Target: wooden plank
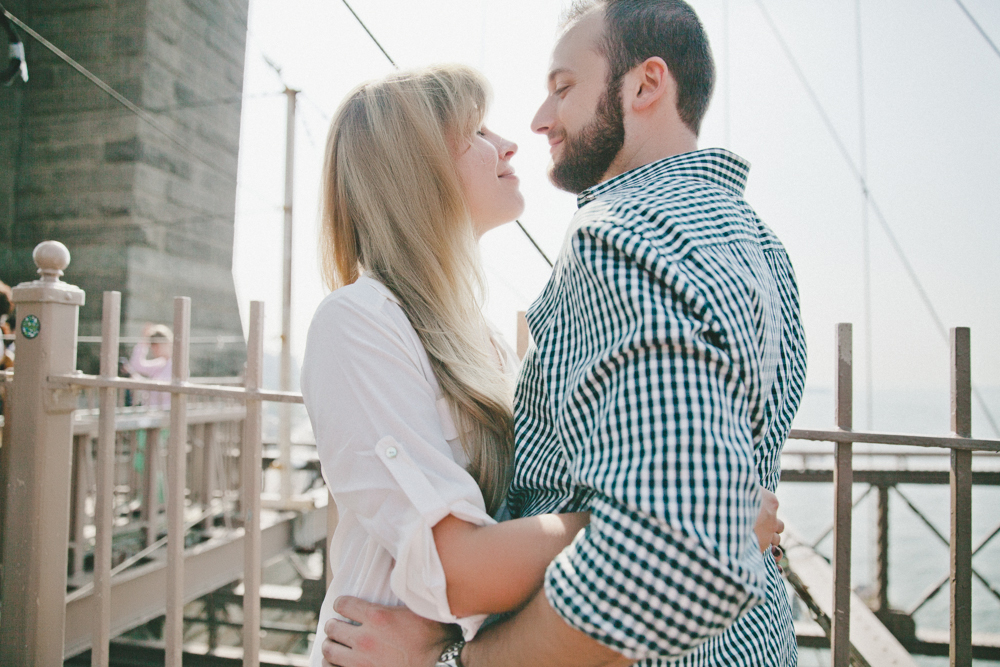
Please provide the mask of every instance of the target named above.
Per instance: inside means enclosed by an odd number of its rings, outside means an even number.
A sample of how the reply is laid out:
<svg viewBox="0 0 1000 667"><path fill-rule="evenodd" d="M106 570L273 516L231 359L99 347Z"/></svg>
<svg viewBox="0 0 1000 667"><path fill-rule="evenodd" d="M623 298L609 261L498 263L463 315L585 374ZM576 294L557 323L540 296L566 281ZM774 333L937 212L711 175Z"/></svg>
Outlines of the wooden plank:
<svg viewBox="0 0 1000 667"><path fill-rule="evenodd" d="M854 484L891 485L901 484L946 485L950 484L950 470L853 470ZM833 469L802 469L782 468L780 482L829 483L833 482ZM1000 486L1000 471L972 471L972 485L983 486Z"/></svg>
<svg viewBox="0 0 1000 667"><path fill-rule="evenodd" d="M118 432L169 427L170 410L151 410L126 408L116 411L115 420L115 430ZM245 407L241 405L231 405L223 407L216 405L201 406L195 405L188 408L188 425L233 422L242 421L245 417ZM73 435L86 435L96 436L98 425L98 413L80 409L74 414Z"/></svg>
<svg viewBox="0 0 1000 667"><path fill-rule="evenodd" d="M854 664L866 664L872 667L917 667L914 660L900 643L857 596L851 593L849 649ZM833 571L823 558L807 545L799 544L786 549L789 566L789 579L812 612L821 615L817 620L824 629L829 628L833 607L832 585ZM794 534L791 528L786 528L790 543L794 543Z"/></svg>
<svg viewBox="0 0 1000 667"><path fill-rule="evenodd" d="M111 588L112 608L111 634L115 636L164 614L167 582L167 568L164 560L155 560L124 572L113 579ZM243 573L245 534L240 530L195 546L185 552L184 602L189 602L240 578ZM263 559L270 560L295 547L295 533L299 530L322 532L325 521L325 509L320 508L303 515L283 514L261 531L261 553ZM64 654L67 658L86 650L91 646L94 606L93 594L88 593L81 595L69 595L65 606L67 618Z"/></svg>
<svg viewBox="0 0 1000 667"><path fill-rule="evenodd" d="M951 436L925 436L905 434L872 433L846 430L823 430L791 429L787 440L796 440L822 442L842 442L897 445L940 448L953 448L971 451L1000 452L1000 440L965 438L958 438ZM895 454L879 452L878 456ZM824 452L817 452L816 456L822 456Z"/></svg>
<svg viewBox="0 0 1000 667"><path fill-rule="evenodd" d="M55 374L47 376L46 381L53 387L77 386L82 387L110 387L118 389L137 389L173 393L180 392L192 396L227 398L242 400L246 393L245 388L193 384L189 383L128 379L130 378L114 378L106 379L96 376L72 373L74 374ZM265 390L255 390L254 397L258 400L281 403L304 403L300 393Z"/></svg>

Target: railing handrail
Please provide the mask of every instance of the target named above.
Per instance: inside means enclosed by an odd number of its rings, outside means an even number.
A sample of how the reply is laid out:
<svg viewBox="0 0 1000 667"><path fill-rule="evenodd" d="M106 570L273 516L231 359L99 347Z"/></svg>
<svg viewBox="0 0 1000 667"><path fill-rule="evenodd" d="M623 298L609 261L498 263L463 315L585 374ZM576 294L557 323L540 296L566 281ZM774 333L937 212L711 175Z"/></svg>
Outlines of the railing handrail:
<svg viewBox="0 0 1000 667"><path fill-rule="evenodd" d="M927 447L944 448L972 451L1000 452L1000 440L967 438L956 435L940 436L932 436L870 432L844 429L823 430L803 429L792 429L787 439L791 440L862 444L876 444ZM865 451L857 454L866 454Z"/></svg>
<svg viewBox="0 0 1000 667"><path fill-rule="evenodd" d="M242 387L202 384L197 384L190 382L173 382L128 378L107 378L79 373L47 376L48 383L52 388L75 386L80 387L148 390L192 396L227 398L237 400L251 400L282 403L303 403L302 393L249 389Z"/></svg>

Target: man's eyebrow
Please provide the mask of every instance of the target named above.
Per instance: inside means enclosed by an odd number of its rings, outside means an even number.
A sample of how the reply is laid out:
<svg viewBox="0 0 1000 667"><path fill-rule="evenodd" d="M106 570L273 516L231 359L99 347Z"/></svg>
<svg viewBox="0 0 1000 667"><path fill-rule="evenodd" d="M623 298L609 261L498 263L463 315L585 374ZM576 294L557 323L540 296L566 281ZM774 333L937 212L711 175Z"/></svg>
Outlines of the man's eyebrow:
<svg viewBox="0 0 1000 667"><path fill-rule="evenodd" d="M563 74L569 72L569 68L556 68L558 69L551 70L548 75L548 83L551 84L555 79L558 75Z"/></svg>

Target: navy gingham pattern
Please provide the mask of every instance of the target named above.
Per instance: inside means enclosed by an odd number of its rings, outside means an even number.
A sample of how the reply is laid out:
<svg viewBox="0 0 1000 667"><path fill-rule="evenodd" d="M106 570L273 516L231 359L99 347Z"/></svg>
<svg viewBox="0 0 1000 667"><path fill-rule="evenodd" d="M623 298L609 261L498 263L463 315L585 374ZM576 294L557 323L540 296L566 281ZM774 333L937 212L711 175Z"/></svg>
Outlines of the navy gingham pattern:
<svg viewBox="0 0 1000 667"><path fill-rule="evenodd" d="M793 270L782 245L742 198L749 165L724 149L711 149L670 157L633 170L585 191L548 285L527 314L534 345L525 358L518 387L516 472L508 500L513 516L590 509L591 525L547 568L546 597L568 623L642 665L795 665L796 650L786 590L772 559L761 555L752 531L760 501L758 483L773 491L780 475L780 452L802 395L806 351Z"/></svg>

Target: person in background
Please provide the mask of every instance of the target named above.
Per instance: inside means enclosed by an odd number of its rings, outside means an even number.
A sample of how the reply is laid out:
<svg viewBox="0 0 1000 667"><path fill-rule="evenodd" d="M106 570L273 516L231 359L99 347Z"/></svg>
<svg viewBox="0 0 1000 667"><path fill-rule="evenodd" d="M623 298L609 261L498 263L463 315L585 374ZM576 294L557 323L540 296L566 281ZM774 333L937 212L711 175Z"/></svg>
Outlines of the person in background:
<svg viewBox="0 0 1000 667"><path fill-rule="evenodd" d="M173 337L170 329L164 325L147 324L143 328L141 341L134 347L126 368L131 375L146 379L169 382L171 380L172 368L171 358ZM149 392L139 398L139 404L160 408L168 408L170 404L170 394L165 392Z"/></svg>
<svg viewBox="0 0 1000 667"><path fill-rule="evenodd" d="M5 338L13 333L13 301L11 288L4 282L0 280L0 333L5 337L0 344L0 371L14 367L14 342ZM0 382L0 414L3 414L5 394L5 383Z"/></svg>

